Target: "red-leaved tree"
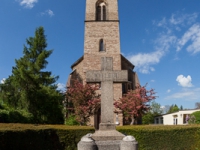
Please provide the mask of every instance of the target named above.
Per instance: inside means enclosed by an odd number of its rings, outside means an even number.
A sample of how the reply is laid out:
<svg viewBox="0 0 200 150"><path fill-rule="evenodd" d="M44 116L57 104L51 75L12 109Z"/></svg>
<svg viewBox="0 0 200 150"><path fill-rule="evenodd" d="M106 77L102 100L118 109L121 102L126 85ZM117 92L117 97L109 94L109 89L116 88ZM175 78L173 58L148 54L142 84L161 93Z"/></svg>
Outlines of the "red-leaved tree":
<svg viewBox="0 0 200 150"><path fill-rule="evenodd" d="M146 86L147 85L143 86L138 85L135 90L132 90L130 91L121 98L113 103L116 109L115 111L117 112L122 111L123 115L125 118L127 120L131 118L131 125L134 124L135 119L139 118L140 117L146 112L150 109L148 102L155 99L156 98L155 94L154 89L148 90L146 90Z"/></svg>
<svg viewBox="0 0 200 150"><path fill-rule="evenodd" d="M97 91L99 88L97 85L93 84L86 84L84 85L78 81L74 81L74 82L73 86L72 86L67 89L66 96L67 101L72 103L73 105L73 107L69 107L66 109L71 110L73 109L76 117L76 120L82 125L84 125L89 121L90 117L91 116L95 114L100 107L100 95L96 93L96 89Z"/></svg>

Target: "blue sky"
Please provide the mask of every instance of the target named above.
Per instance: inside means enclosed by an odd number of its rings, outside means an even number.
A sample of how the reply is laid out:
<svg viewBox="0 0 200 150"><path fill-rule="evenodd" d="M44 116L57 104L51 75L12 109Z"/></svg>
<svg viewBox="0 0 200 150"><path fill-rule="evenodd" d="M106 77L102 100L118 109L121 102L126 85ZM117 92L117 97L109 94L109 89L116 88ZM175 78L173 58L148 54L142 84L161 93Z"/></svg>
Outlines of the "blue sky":
<svg viewBox="0 0 200 150"><path fill-rule="evenodd" d="M181 105L185 108L195 108L195 102L200 102L200 71L199 67L200 57L200 0L119 0L120 35L121 45L121 53L135 65L135 70L138 74L142 86L148 83L147 88L154 88L159 97L155 100L162 105L170 105L174 104ZM70 0L61 0L57 1L43 0L0 0L0 79L1 81L11 75L12 66L15 66L15 59L19 59L22 55L23 47L27 38L34 35L35 29L40 26L44 27L47 36L48 48L54 50L53 54L48 59L49 63L47 69L55 75L59 75L60 77L57 83L61 87L65 86L68 76L71 71L70 65L83 55L84 34L85 0L78 1Z"/></svg>

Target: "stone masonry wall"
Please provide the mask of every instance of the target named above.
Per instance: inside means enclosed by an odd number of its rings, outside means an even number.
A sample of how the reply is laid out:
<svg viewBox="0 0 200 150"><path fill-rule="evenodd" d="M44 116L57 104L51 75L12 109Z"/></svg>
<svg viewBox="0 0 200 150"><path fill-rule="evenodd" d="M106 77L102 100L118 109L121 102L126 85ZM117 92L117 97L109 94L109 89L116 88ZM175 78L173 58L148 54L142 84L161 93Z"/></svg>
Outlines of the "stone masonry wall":
<svg viewBox="0 0 200 150"><path fill-rule="evenodd" d="M85 25L85 31L84 54L99 54L99 42L102 38L104 40L105 48L105 54L120 54L120 43L119 26L119 22L105 22L101 21L103 22L86 22Z"/></svg>

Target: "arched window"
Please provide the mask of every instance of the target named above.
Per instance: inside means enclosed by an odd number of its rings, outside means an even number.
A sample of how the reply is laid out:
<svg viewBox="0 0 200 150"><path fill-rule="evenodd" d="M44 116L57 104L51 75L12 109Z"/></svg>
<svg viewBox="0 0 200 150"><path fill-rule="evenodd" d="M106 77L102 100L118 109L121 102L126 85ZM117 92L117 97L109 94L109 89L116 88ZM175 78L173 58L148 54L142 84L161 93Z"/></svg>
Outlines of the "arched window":
<svg viewBox="0 0 200 150"><path fill-rule="evenodd" d="M99 51L105 51L105 45L103 39L100 39L99 44Z"/></svg>
<svg viewBox="0 0 200 150"><path fill-rule="evenodd" d="M97 21L101 21L106 20L106 6L105 2L100 2L102 3L98 3L96 7L96 19Z"/></svg>

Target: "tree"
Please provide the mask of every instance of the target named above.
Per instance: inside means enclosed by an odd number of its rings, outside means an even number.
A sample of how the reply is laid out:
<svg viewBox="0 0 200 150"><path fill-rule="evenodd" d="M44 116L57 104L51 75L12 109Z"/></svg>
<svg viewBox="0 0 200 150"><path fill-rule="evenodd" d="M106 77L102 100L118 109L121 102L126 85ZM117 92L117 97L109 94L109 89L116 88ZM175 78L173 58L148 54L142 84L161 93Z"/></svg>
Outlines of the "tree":
<svg viewBox="0 0 200 150"><path fill-rule="evenodd" d="M96 93L96 89L97 90L100 88L96 85L86 84L84 85L78 81L74 81L74 85L68 88L66 94L66 99L67 101L72 103L71 107L66 108L69 110L74 110L74 112L76 116L77 121L82 125L84 125L89 121L90 117L96 113L100 107L100 95ZM68 104L67 106L69 106Z"/></svg>
<svg viewBox="0 0 200 150"><path fill-rule="evenodd" d="M173 103L170 107L168 112L166 113L171 113L179 111L179 109L177 105L175 104L174 106Z"/></svg>
<svg viewBox="0 0 200 150"><path fill-rule="evenodd" d="M20 93L18 89L14 85L12 82L13 76L10 76L9 78L4 81L4 83L0 84L0 98L2 99L2 103L5 103L10 106L14 108L15 109L17 109L19 100L20 96L19 98L19 93Z"/></svg>
<svg viewBox="0 0 200 150"><path fill-rule="evenodd" d="M170 105L163 105L165 106L161 109L163 109L163 113L165 114L169 111L170 107Z"/></svg>
<svg viewBox="0 0 200 150"><path fill-rule="evenodd" d="M195 105L195 107L196 109L200 109L200 102L196 102Z"/></svg>
<svg viewBox="0 0 200 150"><path fill-rule="evenodd" d="M118 100L114 102L114 107L115 105L116 111L117 111L121 110L126 120L129 120L127 119L131 118L131 125L134 124L135 120L139 118L149 110L150 108L148 104L148 103L156 98L154 95L155 94L154 89L148 90L146 90L146 86L142 86L138 85L135 90L132 90L130 91L124 96Z"/></svg>
<svg viewBox="0 0 200 150"><path fill-rule="evenodd" d="M163 111L160 104L155 102L156 101L152 101L150 105L150 112L155 115L160 115L164 112Z"/></svg>
<svg viewBox="0 0 200 150"><path fill-rule="evenodd" d="M163 109L162 109L160 104L155 102L154 99L151 103L150 101L150 107L149 111L145 114L144 115L142 118L142 124L153 124L154 122L154 117L162 114L163 113Z"/></svg>
<svg viewBox="0 0 200 150"><path fill-rule="evenodd" d="M12 68L12 75L6 80L3 88L6 94L6 102L11 106L15 108L23 109L33 114L35 122L50 123L63 123L62 112L62 95L57 91L57 87L55 83L59 76L52 76L50 71L44 71L48 63L47 58L52 54L53 50L46 50L47 45L46 38L43 27L40 27L36 29L34 37L31 37L26 40L27 45L24 45L23 55L19 60L15 60L16 66Z"/></svg>
<svg viewBox="0 0 200 150"><path fill-rule="evenodd" d="M188 123L189 121L189 124L200 124L200 111L195 111L197 112L194 112L190 115Z"/></svg>

